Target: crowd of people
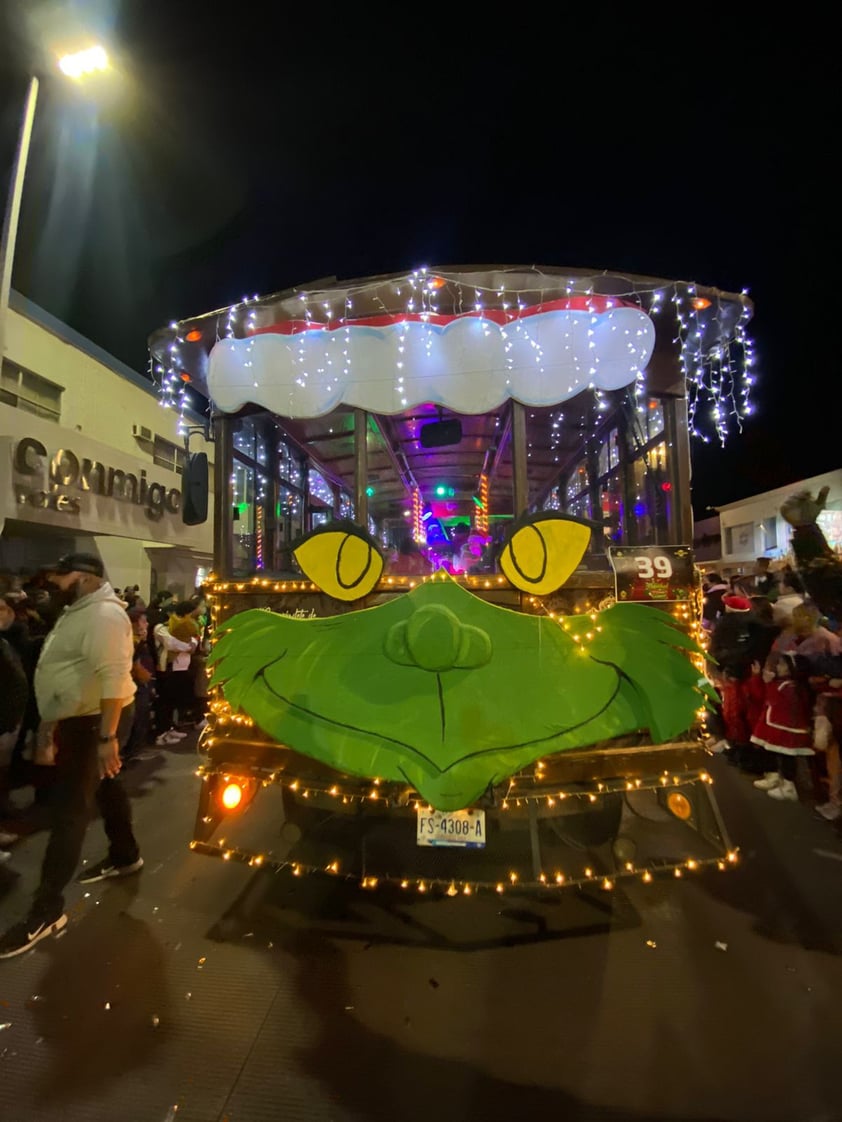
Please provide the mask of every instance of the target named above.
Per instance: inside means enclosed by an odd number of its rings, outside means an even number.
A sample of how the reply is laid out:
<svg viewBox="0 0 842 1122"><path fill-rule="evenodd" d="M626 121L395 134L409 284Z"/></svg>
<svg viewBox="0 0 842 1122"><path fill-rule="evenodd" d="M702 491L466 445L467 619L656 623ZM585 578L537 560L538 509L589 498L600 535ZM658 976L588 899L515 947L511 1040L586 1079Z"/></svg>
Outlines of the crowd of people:
<svg viewBox="0 0 842 1122"><path fill-rule="evenodd" d="M840 621L823 615L807 594L797 572L787 566L774 573L767 558L760 558L753 574L724 580L717 572L709 574L704 582L703 625L708 635L709 674L719 694L719 706L714 718L712 746L742 770L754 776L754 786L776 801L799 801L798 782L798 757L810 758L813 783L827 787L815 809L827 821L842 820L842 767L839 760L842 737L842 640L839 633Z"/></svg>
<svg viewBox="0 0 842 1122"><path fill-rule="evenodd" d="M0 722L0 864L10 859L9 847L24 833L47 817L51 789L55 781L54 753L39 751L37 737L42 720L35 686L36 670L64 609L74 605L70 595L55 584L55 573L41 572L26 581L9 573L0 573L0 679L2 687ZM130 672L135 691L132 718L120 743L120 761L140 759L153 748L179 744L194 729L200 730L205 724L208 636L207 605L199 589L191 599L181 601L169 589L158 592L147 606L137 585L109 590L115 604L119 605L131 628L132 656ZM11 790L32 787L34 798L25 812L13 804ZM20 706L15 691L26 697L21 716L16 717Z"/></svg>

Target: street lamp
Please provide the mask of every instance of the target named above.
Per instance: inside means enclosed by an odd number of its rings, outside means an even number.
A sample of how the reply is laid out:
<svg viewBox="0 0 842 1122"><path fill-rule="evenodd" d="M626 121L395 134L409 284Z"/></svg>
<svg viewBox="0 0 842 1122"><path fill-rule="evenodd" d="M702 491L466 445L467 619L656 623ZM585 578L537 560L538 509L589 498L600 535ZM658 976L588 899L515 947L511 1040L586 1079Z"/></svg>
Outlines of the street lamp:
<svg viewBox="0 0 842 1122"><path fill-rule="evenodd" d="M89 74L108 70L110 65L107 53L101 45L96 45L84 50L63 56L59 59L58 67L68 77L78 80Z"/></svg>
<svg viewBox="0 0 842 1122"><path fill-rule="evenodd" d="M39 87L38 77L32 76L22 117L17 150L13 166L0 243L0 366L5 355L5 331L22 194ZM105 71L110 67L107 53L101 45L95 45L83 50L59 57L58 68L67 76L78 81L93 73Z"/></svg>

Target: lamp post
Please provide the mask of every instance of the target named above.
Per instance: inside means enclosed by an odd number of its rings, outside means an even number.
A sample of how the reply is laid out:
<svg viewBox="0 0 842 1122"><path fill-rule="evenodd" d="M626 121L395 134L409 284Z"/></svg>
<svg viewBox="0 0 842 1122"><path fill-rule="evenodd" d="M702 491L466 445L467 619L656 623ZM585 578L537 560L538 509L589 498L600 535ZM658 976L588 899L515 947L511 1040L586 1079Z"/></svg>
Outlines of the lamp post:
<svg viewBox="0 0 842 1122"><path fill-rule="evenodd" d="M0 245L0 365L5 355L5 333L22 194L39 88L38 78L33 76L30 82L20 128L17 151L13 165ZM109 60L104 47L97 45L75 53L62 56L58 62L59 69L68 77L77 81L92 73L109 69Z"/></svg>

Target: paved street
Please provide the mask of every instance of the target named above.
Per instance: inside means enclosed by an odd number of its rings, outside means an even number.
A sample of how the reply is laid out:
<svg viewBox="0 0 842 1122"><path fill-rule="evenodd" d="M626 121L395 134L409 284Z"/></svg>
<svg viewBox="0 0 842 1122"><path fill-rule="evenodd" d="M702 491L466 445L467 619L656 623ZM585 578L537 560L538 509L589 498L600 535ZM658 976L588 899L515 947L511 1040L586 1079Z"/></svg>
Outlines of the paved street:
<svg viewBox="0 0 842 1122"><path fill-rule="evenodd" d="M671 1122L838 1122L842 1117L842 837L806 805L776 804L717 759L712 764L720 805L744 860L738 870L620 886L612 893L572 891L547 904L521 896L413 901L378 892L361 894L332 879L290 877L198 856L187 849L196 801L195 755L189 747L135 763L127 771L146 863L142 875L122 883L71 889L70 929L21 958L0 963L0 1117L9 1122L259 1122L265 1120L477 1120L555 1118L566 1122L664 1120ZM23 913L44 847L43 833L22 842L0 874L0 919L4 926ZM92 862L104 854L101 828L93 824L84 855Z"/></svg>

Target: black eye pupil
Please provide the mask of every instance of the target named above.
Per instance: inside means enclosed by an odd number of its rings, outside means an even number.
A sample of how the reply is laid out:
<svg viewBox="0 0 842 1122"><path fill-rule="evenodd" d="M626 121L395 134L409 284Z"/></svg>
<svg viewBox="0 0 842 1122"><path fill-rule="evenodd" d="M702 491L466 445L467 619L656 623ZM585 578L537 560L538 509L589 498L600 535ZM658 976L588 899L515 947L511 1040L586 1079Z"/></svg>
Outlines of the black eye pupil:
<svg viewBox="0 0 842 1122"><path fill-rule="evenodd" d="M530 583L538 583L543 580L546 574L548 557L546 543L540 530L534 526L527 526L519 531L512 540L510 548L513 567L523 581ZM526 572L516 553L516 546L519 540L524 548L520 551L522 557L527 543L526 534L536 535L540 545L540 568L537 574L530 574ZM533 545L530 540L529 545Z"/></svg>
<svg viewBox="0 0 842 1122"><path fill-rule="evenodd" d="M345 580L342 573L343 552L348 544L355 540L351 535L345 535L338 549L336 561L336 581L340 588L351 589L362 582L371 567L372 561L372 550L370 544L364 543L367 547L365 565L349 582ZM346 566L353 572L353 565Z"/></svg>

